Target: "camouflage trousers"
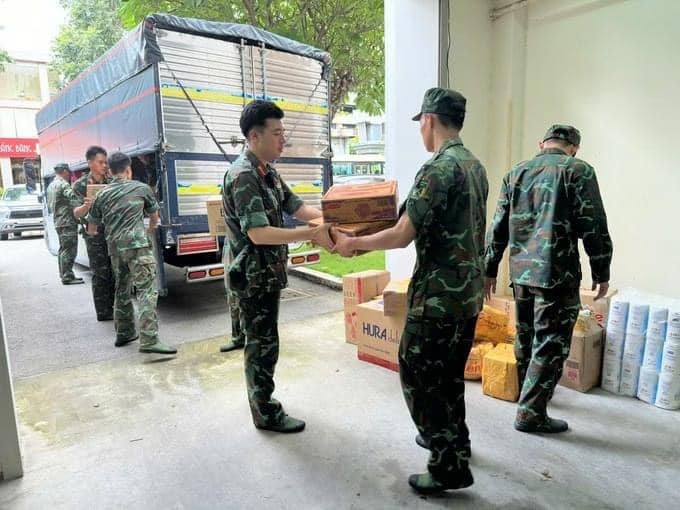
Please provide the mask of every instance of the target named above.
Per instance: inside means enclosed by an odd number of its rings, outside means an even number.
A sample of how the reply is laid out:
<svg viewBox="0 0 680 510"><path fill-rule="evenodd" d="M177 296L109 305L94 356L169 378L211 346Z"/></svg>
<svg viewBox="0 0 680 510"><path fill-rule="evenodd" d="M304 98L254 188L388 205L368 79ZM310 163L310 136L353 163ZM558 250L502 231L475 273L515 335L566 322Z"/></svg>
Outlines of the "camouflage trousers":
<svg viewBox="0 0 680 510"><path fill-rule="evenodd" d="M77 253L78 233L78 228L76 224L71 226L56 227L59 240L58 262L60 277L62 281L67 281L72 280L76 277L73 271L73 267Z"/></svg>
<svg viewBox="0 0 680 510"><path fill-rule="evenodd" d="M240 319L239 296L230 291L229 278L229 265L230 259L228 246L225 242L223 249L223 255L222 262L224 265L224 272L225 294L230 313L231 325L231 336L232 342L236 345L245 345L245 334L243 333L243 329L240 323Z"/></svg>
<svg viewBox="0 0 680 510"><path fill-rule="evenodd" d="M98 319L105 319L112 316L115 291L115 281L107 246L103 234L99 234L95 236L85 235L85 239L89 262L92 273L92 290L94 305Z"/></svg>
<svg viewBox="0 0 680 510"><path fill-rule="evenodd" d="M561 376L564 363L568 356L574 327L580 307L580 300L578 288L545 289L514 284L517 330L515 345L515 355L517 360L519 383L521 389L517 421L529 423L541 423L547 417L547 405Z"/></svg>
<svg viewBox="0 0 680 510"><path fill-rule="evenodd" d="M470 456L469 432L465 420L466 413L464 395L464 368L471 349L477 318L473 318L454 322L428 319L416 320L408 318L401 340L399 353L400 376L403 393L412 418L419 432L430 444L431 452L428 464L428 470L436 480L443 481L455 476L457 471L467 468Z"/></svg>
<svg viewBox="0 0 680 510"><path fill-rule="evenodd" d="M280 302L280 291L262 294L256 297L239 299L241 323L244 327L246 342L244 352L246 382L249 402L254 423L258 425L269 425L277 423L282 420L284 413L282 405L272 397L275 388L274 379L274 373L279 353L278 319Z"/></svg>
<svg viewBox="0 0 680 510"><path fill-rule="evenodd" d="M111 257L113 269L116 276L116 283L114 313L114 321L117 340L125 340L137 337L135 325L135 316L132 298L132 292L134 286L138 306L140 341L142 346L155 344L158 340L158 324L156 306L157 306L158 292L155 286L156 270L156 265L153 253L150 247L126 250L119 254Z"/></svg>

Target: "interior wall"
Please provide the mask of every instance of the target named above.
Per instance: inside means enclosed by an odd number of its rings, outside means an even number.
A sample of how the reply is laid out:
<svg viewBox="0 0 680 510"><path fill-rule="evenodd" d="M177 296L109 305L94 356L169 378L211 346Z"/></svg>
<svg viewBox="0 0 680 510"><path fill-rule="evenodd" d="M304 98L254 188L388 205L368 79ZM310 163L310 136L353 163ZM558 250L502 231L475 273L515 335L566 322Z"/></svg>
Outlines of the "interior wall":
<svg viewBox="0 0 680 510"><path fill-rule="evenodd" d="M611 281L618 288L629 286L677 297L680 280L680 238L677 220L680 216L680 174L673 151L679 136L680 103L677 99L680 75L680 3L674 0L546 0L530 3L528 18L523 150L527 157L535 153L537 141L551 123L562 122L573 124L582 131L582 143L579 155L595 167L604 201L614 248ZM587 259L583 259L585 285L590 283L590 274Z"/></svg>

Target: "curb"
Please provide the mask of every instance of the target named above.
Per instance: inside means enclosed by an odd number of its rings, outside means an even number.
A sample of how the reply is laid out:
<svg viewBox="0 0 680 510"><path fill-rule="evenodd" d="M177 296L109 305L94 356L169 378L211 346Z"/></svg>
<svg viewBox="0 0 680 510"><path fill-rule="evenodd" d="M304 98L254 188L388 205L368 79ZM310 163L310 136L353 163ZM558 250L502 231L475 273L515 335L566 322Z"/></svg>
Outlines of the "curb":
<svg viewBox="0 0 680 510"><path fill-rule="evenodd" d="M342 279L325 273L304 267L297 267L295 268L289 268L288 272L290 274L336 290L342 290Z"/></svg>

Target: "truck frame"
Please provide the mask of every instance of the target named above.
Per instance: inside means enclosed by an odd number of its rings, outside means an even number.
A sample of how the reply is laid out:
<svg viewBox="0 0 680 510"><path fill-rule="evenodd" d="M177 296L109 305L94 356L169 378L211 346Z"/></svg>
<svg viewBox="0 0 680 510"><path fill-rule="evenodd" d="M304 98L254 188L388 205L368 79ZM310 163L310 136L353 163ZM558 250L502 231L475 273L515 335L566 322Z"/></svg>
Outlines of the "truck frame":
<svg viewBox="0 0 680 510"><path fill-rule="evenodd" d="M208 234L206 201L220 198L224 174L246 145L239 128L240 111L250 100L263 99L273 101L284 110L287 135L286 151L275 166L293 190L308 204L318 206L323 193L332 183L330 139L330 56L324 51L247 25L207 21L153 13L75 79L36 115L43 168L48 169L63 161L69 164L76 176L88 168L83 154L89 145L100 145L110 152L123 151L133 158L133 177L151 185L161 205L161 223L152 242L158 266L157 286L161 295L168 294L164 263L183 268L187 283L222 279L221 247L225 239ZM45 236L49 251L56 255L59 245L51 216L45 208ZM319 261L318 249L292 254L288 263L307 264ZM88 265L84 243L80 240L78 263ZM54 176L46 175L44 187ZM289 217L286 224L295 226Z"/></svg>

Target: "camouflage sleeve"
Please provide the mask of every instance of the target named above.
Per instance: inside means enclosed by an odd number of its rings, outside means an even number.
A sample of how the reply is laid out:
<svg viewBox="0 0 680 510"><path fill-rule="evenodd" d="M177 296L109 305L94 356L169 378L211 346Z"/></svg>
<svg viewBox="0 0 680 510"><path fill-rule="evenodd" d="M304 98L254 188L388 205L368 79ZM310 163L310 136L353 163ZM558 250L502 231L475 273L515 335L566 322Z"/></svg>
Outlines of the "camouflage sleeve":
<svg viewBox="0 0 680 510"><path fill-rule="evenodd" d="M73 208L78 207L83 204L86 192L86 188L82 189L81 181L76 181L72 186L72 196L70 200L72 204L70 204Z"/></svg>
<svg viewBox="0 0 680 510"><path fill-rule="evenodd" d="M491 227L488 232L487 237L485 255L485 275L490 278L497 278L498 270L504 252L509 240L509 215L510 211L509 182L507 174L503 180L500 193Z"/></svg>
<svg viewBox="0 0 680 510"><path fill-rule="evenodd" d="M592 278L595 283L608 282L610 278L610 268L613 252L613 245L608 231L607 220L594 168L589 165L583 163L577 166L572 176L574 228L577 233L578 237L582 238L584 247L590 262Z"/></svg>
<svg viewBox="0 0 680 510"><path fill-rule="evenodd" d="M259 183L257 182L257 178L253 172L240 172L234 179L232 186L232 190L235 213L239 220L242 232L246 233L252 228L270 226L266 213Z"/></svg>
<svg viewBox="0 0 680 510"><path fill-rule="evenodd" d="M87 223L98 225L102 224L102 220L100 208L101 200L98 199L100 195L98 195L95 197L89 212L86 217Z"/></svg>
<svg viewBox="0 0 680 510"><path fill-rule="evenodd" d="M47 203L49 213L54 213L56 202L56 197L55 186L54 182L48 186L46 194L47 196Z"/></svg>
<svg viewBox="0 0 680 510"><path fill-rule="evenodd" d="M287 214L292 215L303 205L302 199L292 191L285 181L280 177L281 187L282 185L284 199L283 200L283 209Z"/></svg>
<svg viewBox="0 0 680 510"><path fill-rule="evenodd" d="M409 193L405 203L404 208L416 231L427 228L431 225L437 209L445 208L447 203L448 185L444 184L443 173L435 166L430 166L422 171L420 177L414 184ZM448 170L450 175L451 170L449 165Z"/></svg>
<svg viewBox="0 0 680 510"><path fill-rule="evenodd" d="M144 188L144 213L148 215L152 214L159 210L159 206L158 202L155 197L151 188L147 185L143 184Z"/></svg>

